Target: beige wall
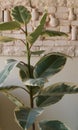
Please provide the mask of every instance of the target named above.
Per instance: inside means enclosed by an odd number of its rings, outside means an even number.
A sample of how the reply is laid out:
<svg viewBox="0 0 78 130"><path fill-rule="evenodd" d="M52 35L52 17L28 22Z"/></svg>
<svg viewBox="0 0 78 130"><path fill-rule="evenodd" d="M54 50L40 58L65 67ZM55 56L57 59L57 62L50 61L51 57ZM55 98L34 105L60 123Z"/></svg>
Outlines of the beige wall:
<svg viewBox="0 0 78 130"><path fill-rule="evenodd" d="M65 123L70 127L71 127L72 130L78 130L78 94L75 95L71 94L73 95L68 95L64 96L62 100L56 104L51 106L52 107L46 108L46 110L41 117L38 118L43 119L51 119L63 121ZM0 126L2 129L3 130L21 130L15 122L14 119L13 111L15 107L7 98L0 93ZM67 63L63 70L58 74L56 75L51 79L50 78L50 82L54 83L56 82L63 81L67 81L74 82L78 83L78 58L74 58L72 61L72 59L68 59ZM5 84L15 83L15 84L19 82L19 76L16 76L17 70L13 71L13 74L9 75L12 77L10 79L10 76L8 80L6 80ZM24 103L29 104L27 99L27 95L25 95L25 93L23 91L19 90L18 91L14 91L13 93L18 96L21 98L19 99L23 99ZM2 69L4 65L6 57L0 57L0 69ZM37 59L39 58L33 58L32 61L34 64L36 60ZM25 58L21 58L21 60L25 60Z"/></svg>
<svg viewBox="0 0 78 130"><path fill-rule="evenodd" d="M62 36L64 37L56 37L48 38L44 40L41 40L41 38L36 42L32 48L33 51L38 50L49 50L49 48L51 52L53 51L57 51L65 53L72 56L78 56L78 0L35 0L31 0L34 7L35 5L37 9L38 7L38 12L40 12L43 14L45 7L47 8L48 12L48 17L50 17L48 20L48 24L47 22L45 28L49 30L60 31L64 32L68 34L68 37ZM9 56L7 55L14 56L24 56L25 54L25 48L24 44L21 43L21 41L17 40L16 41L10 42L6 44L0 44L0 56ZM4 0L0 0L0 20L2 23L2 10L6 8L7 9L6 11L12 7L19 4L26 6L30 10L31 10L29 5L28 2L29 0L10 0L8 1ZM23 40L25 37L22 31L18 31L18 30L16 31L8 31L4 33L5 32L0 32L0 35L13 37L20 38L20 36ZM32 32L32 27L33 26L36 26L33 28L36 28L39 24L40 18L41 20L41 15L39 15L39 19L32 22L32 26L31 27L31 22L28 24L28 31L29 33ZM52 24L51 25L52 18L50 15L50 14L54 16L55 15L54 21L58 21L57 24L56 23L54 27L52 21ZM73 30L75 31L73 36ZM8 19L7 16L4 18ZM32 10L31 13L32 15ZM49 20L50 18L50 22ZM73 38L74 37L76 38Z"/></svg>

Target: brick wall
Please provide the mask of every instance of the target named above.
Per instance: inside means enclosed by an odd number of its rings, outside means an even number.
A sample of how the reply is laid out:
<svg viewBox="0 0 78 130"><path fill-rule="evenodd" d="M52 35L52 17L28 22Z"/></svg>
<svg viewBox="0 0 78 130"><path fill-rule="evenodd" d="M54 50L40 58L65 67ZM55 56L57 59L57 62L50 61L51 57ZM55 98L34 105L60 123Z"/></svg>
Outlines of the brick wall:
<svg viewBox="0 0 78 130"><path fill-rule="evenodd" d="M49 15L55 16L55 18L58 22L58 24L54 26L51 26L49 21L47 26L46 27L46 28L51 30L60 31L64 32L68 34L68 37L56 37L48 38L44 40L41 39L41 38L37 40L37 41L32 48L32 50L46 50L46 52L49 51L57 51L62 52L71 56L78 56L78 22L78 0L34 0L34 1L32 0L32 4L38 8L38 11L43 12L45 8L47 8ZM25 48L23 44L19 41L15 41L17 42L13 42L4 44L0 44L0 55L5 55L23 56L25 55ZM0 14L2 14L2 10L7 7L10 8L10 7L21 3L21 0L20 1L12 2L14 1L6 2L5 0L1 2L1 7L0 12L1 12ZM1 33L1 35L7 35L15 37L20 37L24 39L24 37L21 31L13 31L9 32L5 32ZM28 0L23 0L22 5L29 6ZM35 21L35 26L37 26L39 22L39 20ZM29 31L33 30L32 29L32 27L30 23L29 26ZM0 18L2 22L2 15L0 15ZM40 15L39 18L41 17Z"/></svg>

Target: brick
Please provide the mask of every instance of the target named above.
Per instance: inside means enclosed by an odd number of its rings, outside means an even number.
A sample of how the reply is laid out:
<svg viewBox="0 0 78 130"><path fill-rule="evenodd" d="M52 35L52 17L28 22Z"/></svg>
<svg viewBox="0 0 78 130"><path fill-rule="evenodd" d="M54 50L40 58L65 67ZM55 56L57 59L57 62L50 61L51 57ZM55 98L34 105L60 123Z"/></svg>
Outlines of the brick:
<svg viewBox="0 0 78 130"><path fill-rule="evenodd" d="M60 46L62 47L58 46L56 47L50 48L50 50L48 51L53 52L59 52L63 53L67 55L74 56L74 46L68 46L70 47L66 46Z"/></svg>
<svg viewBox="0 0 78 130"><path fill-rule="evenodd" d="M46 40L44 41L43 42L43 46L51 47L55 45L55 41L50 40ZM40 48L41 48L41 47L40 46Z"/></svg>
<svg viewBox="0 0 78 130"><path fill-rule="evenodd" d="M67 0L58 0L58 5L61 6L66 6L67 4Z"/></svg>
<svg viewBox="0 0 78 130"><path fill-rule="evenodd" d="M78 14L78 8L74 8L74 13L77 14Z"/></svg>
<svg viewBox="0 0 78 130"><path fill-rule="evenodd" d="M70 33L70 26L60 26L60 30L61 32Z"/></svg>
<svg viewBox="0 0 78 130"><path fill-rule="evenodd" d="M58 13L57 11L56 16L56 17L60 19L67 20L68 18L68 13L63 13L65 14L61 13Z"/></svg>
<svg viewBox="0 0 78 130"><path fill-rule="evenodd" d="M2 53L4 55L14 55L15 51L14 53L14 47L12 46L3 46Z"/></svg>
<svg viewBox="0 0 78 130"><path fill-rule="evenodd" d="M71 22L68 20L64 20L60 19L60 25L71 25Z"/></svg>
<svg viewBox="0 0 78 130"><path fill-rule="evenodd" d="M20 56L24 56L25 54L25 50L26 52L25 48L18 46L14 46L14 54L12 55Z"/></svg>
<svg viewBox="0 0 78 130"><path fill-rule="evenodd" d="M48 8L48 13L55 13L56 11L56 7L52 6Z"/></svg>
<svg viewBox="0 0 78 130"><path fill-rule="evenodd" d="M60 31L60 26L55 26L57 27L46 27L46 29L56 31Z"/></svg>
<svg viewBox="0 0 78 130"><path fill-rule="evenodd" d="M67 6L70 7L78 7L78 0L67 0Z"/></svg>
<svg viewBox="0 0 78 130"><path fill-rule="evenodd" d="M78 26L78 20L75 20L71 22L72 27L74 24L74 26Z"/></svg>
<svg viewBox="0 0 78 130"><path fill-rule="evenodd" d="M68 40L64 40L60 39L61 40L55 40L54 45L56 46L54 47L59 46L61 47L62 46L66 47L65 46L71 45L70 44Z"/></svg>
<svg viewBox="0 0 78 130"><path fill-rule="evenodd" d="M34 46L42 46L43 45L43 41L41 40L37 40L34 44Z"/></svg>
<svg viewBox="0 0 78 130"><path fill-rule="evenodd" d="M56 51L62 52L69 55L74 56L78 56L78 38L77 36L77 40L73 41L72 42L71 37L70 26L77 26L78 28L78 0L34 0L34 1L32 0L32 4L36 6L39 10L40 12L44 11L46 5L47 7L48 5L47 10L48 8L48 13L54 13L56 17L59 21L59 25L57 27L53 27L47 26L46 29L57 31L61 31L67 33L68 33L69 37L62 36L62 37L49 37L44 40L43 40L40 38L38 38L34 45L31 49L31 50L36 51L41 50L52 51ZM21 41L18 40L14 42L10 42L5 44L0 44L0 55L4 55L25 56L25 52L24 52L26 49L24 45ZM13 31L8 31L4 32L4 30L0 35L7 36L9 36L19 38L25 39L25 37L22 32L23 31L17 30ZM73 6L74 8L74 12L76 15L76 20L74 21L70 21L68 20L69 14L69 10L68 8ZM25 5L27 7L28 5L28 8L31 12L31 8L29 6L29 0L17 0L12 4L17 5L20 3L22 4L20 5ZM10 5L10 1L6 2L6 0L5 0L0 3L2 6L2 8L4 8L8 5L6 4ZM31 32L32 32L31 22L30 24L29 22L28 27L28 31ZM39 20L35 22L35 26L37 26L41 17L41 15L40 14ZM1 19L1 14L0 16L0 21ZM1 9L0 7L0 11L1 13Z"/></svg>
<svg viewBox="0 0 78 130"><path fill-rule="evenodd" d="M68 12L68 8L66 7L58 7L57 10L58 13L67 13Z"/></svg>

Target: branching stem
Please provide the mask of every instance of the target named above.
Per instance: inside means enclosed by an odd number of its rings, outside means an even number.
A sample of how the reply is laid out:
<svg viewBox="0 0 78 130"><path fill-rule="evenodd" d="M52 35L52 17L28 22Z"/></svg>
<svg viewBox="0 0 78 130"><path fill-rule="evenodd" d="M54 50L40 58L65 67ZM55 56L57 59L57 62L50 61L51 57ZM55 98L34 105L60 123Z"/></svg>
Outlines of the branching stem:
<svg viewBox="0 0 78 130"><path fill-rule="evenodd" d="M27 40L28 33L27 30L27 25L25 25L25 32L26 40L26 44L27 58L28 66L29 74L29 78L31 78L31 63L30 65L31 54L29 44ZM34 102L33 95L32 86L30 86L30 95L29 93L30 97L30 107L33 108L34 108ZM32 130L35 130L35 122L32 126Z"/></svg>

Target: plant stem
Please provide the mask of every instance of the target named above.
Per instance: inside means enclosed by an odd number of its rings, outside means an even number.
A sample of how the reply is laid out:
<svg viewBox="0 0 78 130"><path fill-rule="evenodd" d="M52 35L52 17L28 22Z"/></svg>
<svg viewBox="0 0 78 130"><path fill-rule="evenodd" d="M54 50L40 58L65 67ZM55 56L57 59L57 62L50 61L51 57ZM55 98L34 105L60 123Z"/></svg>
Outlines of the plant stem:
<svg viewBox="0 0 78 130"><path fill-rule="evenodd" d="M34 99L33 101L33 95L31 85L30 87L30 104L31 108L34 108L34 101L33 103ZM35 130L35 122L32 126L32 130Z"/></svg>
<svg viewBox="0 0 78 130"><path fill-rule="evenodd" d="M31 56L29 44L26 39L26 44L27 56L28 68L29 72L29 76L31 79L31 67L30 60ZM30 95L29 93L30 97L30 107L33 108L34 108L34 102L33 95L32 86L30 86ZM26 36L26 38L28 34L27 29L27 25L25 25L25 30L26 34L25 32ZM35 122L32 126L32 130L35 130Z"/></svg>
<svg viewBox="0 0 78 130"><path fill-rule="evenodd" d="M30 64L30 58L31 56L30 51L29 44L26 39L26 44L27 56L28 68L29 72L29 76L31 79L31 75ZM25 26L26 38L28 34L27 31L27 25L25 25Z"/></svg>

